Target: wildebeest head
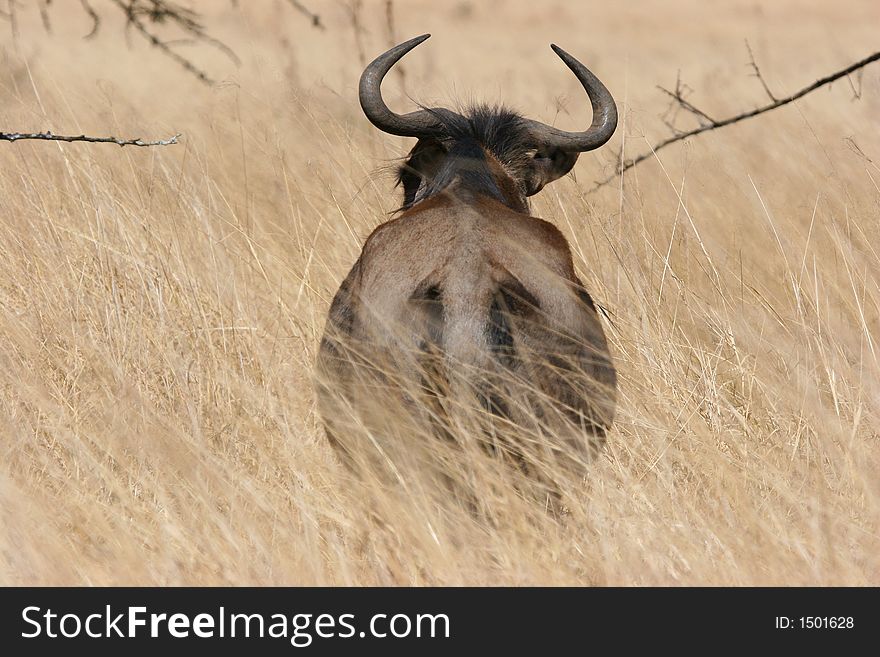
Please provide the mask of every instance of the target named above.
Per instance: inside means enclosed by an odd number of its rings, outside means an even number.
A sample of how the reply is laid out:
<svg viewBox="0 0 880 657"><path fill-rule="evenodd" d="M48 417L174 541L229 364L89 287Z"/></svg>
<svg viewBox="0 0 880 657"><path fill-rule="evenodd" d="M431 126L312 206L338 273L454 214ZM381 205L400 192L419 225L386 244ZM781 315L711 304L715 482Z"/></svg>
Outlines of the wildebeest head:
<svg viewBox="0 0 880 657"><path fill-rule="evenodd" d="M403 115L396 114L387 107L381 96L380 87L383 78L395 63L431 35L422 35L399 45L376 58L362 74L359 91L361 105L368 119L379 129L395 135L419 138L398 175L404 190L404 209L444 189L457 177L466 187L495 198L517 211L527 212L527 198L539 192L544 186L569 172L574 165L580 153L598 148L609 140L617 126L616 106L608 90L586 67L556 45L550 46L576 76L589 96L593 110L593 124L584 132L568 132L521 116L507 109L478 106L461 113L444 108L425 108Z"/></svg>

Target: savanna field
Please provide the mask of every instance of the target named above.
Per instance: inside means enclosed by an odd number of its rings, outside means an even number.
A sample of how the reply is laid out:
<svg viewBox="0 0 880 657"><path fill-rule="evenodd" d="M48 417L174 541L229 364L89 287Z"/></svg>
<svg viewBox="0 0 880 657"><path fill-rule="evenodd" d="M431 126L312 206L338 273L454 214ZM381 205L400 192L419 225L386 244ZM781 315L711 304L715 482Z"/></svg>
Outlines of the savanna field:
<svg viewBox="0 0 880 657"><path fill-rule="evenodd" d="M392 30L382 2L311 2L326 29L318 29L283 0L193 2L209 32L233 49L241 66L209 44L178 44L177 50L218 82L207 86L132 30L110 3L92 2L106 17L96 35L80 2L52 4L48 34L35 7L19 2L16 39L0 21L0 130L160 138L182 133L180 145L152 148L25 141L0 146L0 585L879 585L880 576L880 63L777 110L668 148L595 192L594 183L612 174L619 155L636 156L677 129L699 125L655 86L688 85L688 100L715 119L764 105L769 97L749 66L747 39L771 92L781 97L880 49L880 9L876 2L626 2L395 2ZM615 95L622 121L609 145L581 157L573 172L533 198L532 213L556 224L570 242L578 275L607 314L602 319L619 376L618 414L604 451L582 480L569 481L565 513L551 513L506 484L503 470L477 469L472 488L485 502L485 514L428 489L416 471L401 469L394 484L359 481L341 464L324 437L314 395L313 368L330 301L369 233L402 203L393 172L414 141L375 131L357 105L357 83L364 64L391 45L427 31L435 35L389 75L382 90L393 109L501 101L530 117L573 131L590 124L590 105L574 77L547 46L556 42L594 71Z"/></svg>

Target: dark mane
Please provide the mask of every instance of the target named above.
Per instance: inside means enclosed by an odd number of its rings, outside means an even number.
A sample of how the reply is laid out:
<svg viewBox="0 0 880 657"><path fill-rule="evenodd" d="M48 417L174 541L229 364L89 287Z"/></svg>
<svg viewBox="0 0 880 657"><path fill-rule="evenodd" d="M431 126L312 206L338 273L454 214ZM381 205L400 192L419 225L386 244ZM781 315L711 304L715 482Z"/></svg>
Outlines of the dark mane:
<svg viewBox="0 0 880 657"><path fill-rule="evenodd" d="M438 142L424 143L420 140L398 172L398 183L404 187L404 210L416 202L416 192L425 176L427 186L419 196L419 201L428 198L448 187L457 177L464 188L507 203L508 199L489 169L484 150L489 152L510 171L518 171L534 150L534 144L524 119L518 114L502 106L496 107L481 104L473 106L459 113L433 109L429 110L441 121L448 136L443 143L446 153L442 163L432 176L426 175L420 160L420 149L425 150L437 146Z"/></svg>
<svg viewBox="0 0 880 657"><path fill-rule="evenodd" d="M436 113L446 128L451 138L457 140L472 140L477 142L495 155L501 162L507 162L511 159L521 157L534 146L525 121L519 114L503 106L491 106L480 104L469 108L459 115L452 113Z"/></svg>

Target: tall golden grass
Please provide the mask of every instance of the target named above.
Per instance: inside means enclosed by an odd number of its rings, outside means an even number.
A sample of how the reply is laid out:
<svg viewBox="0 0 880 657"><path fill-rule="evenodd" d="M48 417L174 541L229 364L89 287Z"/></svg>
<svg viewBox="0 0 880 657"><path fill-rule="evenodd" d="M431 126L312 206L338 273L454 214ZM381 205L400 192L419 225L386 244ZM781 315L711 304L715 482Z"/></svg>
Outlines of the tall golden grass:
<svg viewBox="0 0 880 657"><path fill-rule="evenodd" d="M880 280L880 132L880 69L870 68L852 85L842 81L777 111L663 152L596 194L586 194L594 180L609 174L619 153L636 154L668 132L659 117L668 103L653 85L673 85L677 71L694 90L691 101L719 117L764 103L763 89L749 74L746 37L776 95L795 90L877 48L875 2L676 2L577 7L569 2L395 2L398 37L436 34L404 62L406 93L423 102L505 101L533 117L573 129L589 120L589 108L575 80L546 47L551 40L583 60L606 82L620 103L622 123L613 141L535 199L533 213L557 224L570 241L579 275L610 316L605 325L620 377L618 417L604 452L583 481L571 481L566 514L550 514L506 484L504 470L482 469L476 489L488 497L489 516L420 486L417 472L403 470L396 485L365 485L337 463L317 418L311 374L328 304L368 233L401 202L388 170L410 143L372 130L358 109L355 90L362 63L346 3L314 3L329 29L314 30L284 2L196 3L208 25L243 57L239 70L206 46L187 53L222 82L207 88L133 35L127 47L120 25L107 20L94 41L81 40L91 24L75 2L53 8L53 34L43 32L37 12L21 12L19 41L4 37L0 129L156 137L184 132L184 144L159 150L34 142L0 143L0 582L7 584L334 584L859 585L880 583ZM389 46L383 2L365 2L358 37L368 58ZM401 110L410 103L398 77L386 82L388 98Z"/></svg>

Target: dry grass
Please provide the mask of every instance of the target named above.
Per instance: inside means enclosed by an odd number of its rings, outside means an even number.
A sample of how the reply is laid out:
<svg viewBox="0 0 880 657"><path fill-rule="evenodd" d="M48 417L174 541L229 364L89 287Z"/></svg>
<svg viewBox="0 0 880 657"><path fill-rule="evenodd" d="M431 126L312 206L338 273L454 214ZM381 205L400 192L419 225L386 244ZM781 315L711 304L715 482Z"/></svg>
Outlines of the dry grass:
<svg viewBox="0 0 880 657"><path fill-rule="evenodd" d="M657 118L666 102L653 85L672 85L678 68L704 110L722 116L763 102L763 89L749 74L743 38L749 38L771 86L787 92L876 49L877 3L711 3L629 3L622 9L591 5L581 14L569 3L397 2L398 35L436 34L406 62L408 92L420 100L503 99L532 116L573 128L590 115L576 83L545 45L556 41L598 72L622 104L624 124L608 148L580 160L576 177L556 182L535 201L534 213L556 223L570 239L579 273L612 317L606 327L621 377L619 418L603 457L568 495L577 502L561 522L504 487L503 474L486 472L482 490L493 490L491 523L412 485L364 490L338 465L319 428L312 388L312 366L328 303L368 233L399 201L382 169L409 144L372 131L356 106L357 48L344 3L321 3L327 32L312 30L282 2L203 3L210 22L245 60L238 71L210 50L193 49L192 57L226 82L208 89L133 38L130 51L109 23L93 43L79 39L90 27L75 2L59 9L52 38L24 17L18 46L5 39L2 128L153 137L185 132L185 145L160 150L40 143L0 144L0 583L12 584L880 584L880 187L880 69L866 69L858 103L845 81L759 119L700 138L636 169L625 184L584 195L620 152L639 153L666 130ZM368 56L387 46L382 3L366 3L361 37ZM407 103L393 77L387 87L398 108Z"/></svg>

